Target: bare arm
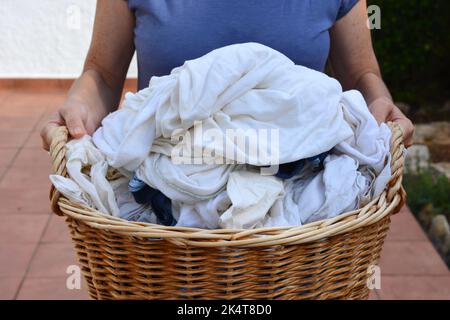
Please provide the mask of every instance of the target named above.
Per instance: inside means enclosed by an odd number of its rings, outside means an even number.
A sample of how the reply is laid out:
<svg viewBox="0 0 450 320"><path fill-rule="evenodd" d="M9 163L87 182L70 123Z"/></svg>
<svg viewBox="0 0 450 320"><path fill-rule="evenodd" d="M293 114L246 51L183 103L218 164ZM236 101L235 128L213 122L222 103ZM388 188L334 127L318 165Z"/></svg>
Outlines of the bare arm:
<svg viewBox="0 0 450 320"><path fill-rule="evenodd" d="M345 90L356 89L362 93L368 105L370 110L378 122L385 122L390 121L397 122L403 130L404 134L404 141L407 146L411 145L414 128L411 122L394 104L390 93L382 79L380 70L372 45L370 31L366 24L367 19L366 0L360 0L351 11L334 25L330 32L331 41L330 58L330 65L335 77L339 80Z"/></svg>
<svg viewBox="0 0 450 320"><path fill-rule="evenodd" d="M126 1L118 0L98 0L91 44L85 62L82 74L74 83L69 91L65 101L58 111L50 119L41 132L44 146L47 150L51 132L56 126L64 125L68 127L71 136L78 138L86 134L92 134L100 124L102 119L111 111L118 106L121 93L128 68L134 52L133 34L134 22L134 17L128 8Z"/></svg>

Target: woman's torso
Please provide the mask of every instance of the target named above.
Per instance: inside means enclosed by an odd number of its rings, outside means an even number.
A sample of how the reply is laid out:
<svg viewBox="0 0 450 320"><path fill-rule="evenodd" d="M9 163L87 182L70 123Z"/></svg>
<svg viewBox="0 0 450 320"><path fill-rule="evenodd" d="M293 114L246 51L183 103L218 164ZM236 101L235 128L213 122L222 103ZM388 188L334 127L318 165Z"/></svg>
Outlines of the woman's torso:
<svg viewBox="0 0 450 320"><path fill-rule="evenodd" d="M168 74L175 67L182 65L184 61L197 58L216 48L236 43L249 42L258 42L271 47L283 53L296 63L320 71L324 70L330 47L329 30L337 20L351 9L358 0L128 0L129 6L136 16L136 24L134 32L138 64L139 89L146 87L151 77Z"/></svg>

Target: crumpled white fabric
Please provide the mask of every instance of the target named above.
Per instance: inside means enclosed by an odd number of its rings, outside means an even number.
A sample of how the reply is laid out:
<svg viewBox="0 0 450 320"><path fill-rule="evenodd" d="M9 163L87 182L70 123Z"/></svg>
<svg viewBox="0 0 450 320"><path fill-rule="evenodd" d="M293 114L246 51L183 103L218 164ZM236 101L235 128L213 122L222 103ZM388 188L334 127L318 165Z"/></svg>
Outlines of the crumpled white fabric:
<svg viewBox="0 0 450 320"><path fill-rule="evenodd" d="M251 229L262 226L267 213L273 205L277 199L281 198L284 194L284 188L281 180L273 176L262 176L259 172L245 171L235 171L230 174L227 186L227 194L231 201L231 205L229 209L222 214L219 219L219 227L224 228Z"/></svg>
<svg viewBox="0 0 450 320"><path fill-rule="evenodd" d="M279 200L279 204L274 206L269 214L266 222L264 226L268 227L273 226L278 226L301 225L312 222L334 217L341 213L353 210L358 208L360 198L365 196L369 190L370 182L358 170L358 162L354 159L347 155L340 155L330 154L324 161L324 169L316 174L305 177L299 176L285 181L285 192L286 196Z"/></svg>
<svg viewBox="0 0 450 320"><path fill-rule="evenodd" d="M119 217L126 220L130 221L152 223L157 223L157 219L156 216L153 212L151 206L136 203L133 196L128 187L129 178L124 177L119 179L111 181L110 183L115 195L118 207L120 212Z"/></svg>
<svg viewBox="0 0 450 320"><path fill-rule="evenodd" d="M69 141L66 145L66 165L67 171L71 179L78 185L79 189L72 183L68 183L63 177L52 177L52 183L60 192L76 202L82 204L90 204L100 211L118 217L120 213L113 190L106 177L108 165L102 152L93 144L91 136L85 135L81 139ZM82 168L90 166L90 174L87 175L82 172ZM79 193L82 189L82 194Z"/></svg>
<svg viewBox="0 0 450 320"><path fill-rule="evenodd" d="M219 222L220 216L231 206L231 201L226 190L224 190L214 197L208 200L199 201L193 204L188 204L177 201L172 201L172 209L174 217L177 221L176 226L189 227L208 229L215 229L219 228Z"/></svg>
<svg viewBox="0 0 450 320"><path fill-rule="evenodd" d="M128 220L141 222L156 223L156 217L150 207L136 203L128 187L129 178L124 177L110 181L106 180L107 168L107 164L104 157L97 148L93 145L91 137L86 135L80 139L72 140L66 144L66 166L70 179L59 175L50 175L49 177L54 187L72 202L94 208L103 213L108 214ZM89 176L83 173L81 168L91 166Z"/></svg>
<svg viewBox="0 0 450 320"><path fill-rule="evenodd" d="M251 228L302 224L335 216L345 211L354 209L382 192L390 177L389 128L384 124L378 126L360 93L356 91L343 92L338 82L319 72L296 65L281 53L257 43L247 43L223 47L174 69L170 75L152 78L149 87L134 94L127 94L122 108L106 117L93 136L94 143L75 142L67 156L71 163L70 175L84 193L72 185L65 186L73 196L88 200L101 211L136 221L156 221L151 209L137 205L130 194L125 195L125 183L121 182L114 187L105 185L106 162L129 178L135 171L137 177L172 199L173 212L179 226L206 228ZM214 129L223 137L227 129L279 129L279 150L269 148L271 153L277 153L280 164L313 156L332 149L325 161L325 169L317 173L309 173L284 181L277 178L248 171L249 166L232 163L180 164L173 161L174 151L202 148L208 152L214 148L216 158L228 157L226 150L231 146L234 156L243 156L248 165L259 166L271 164L268 158L250 154L231 141L223 147L212 141L190 139L200 126L203 130ZM81 173L81 167L87 164L91 165L91 179Z"/></svg>
<svg viewBox="0 0 450 320"><path fill-rule="evenodd" d="M175 142L182 144L192 140L192 146L185 149L214 148L217 154L228 158L230 154L226 152L227 145L205 142L187 138L195 136L193 128L196 121L201 123L203 131L213 129L222 134L222 141L227 141L224 137L227 129L245 130L250 129L279 129L279 148L272 149L268 143L268 157L253 155L239 148L237 143L230 142L233 156L243 155L247 164L267 166L275 153L280 164L316 155L328 150L353 134L345 119L339 103L342 97L342 88L338 82L324 74L295 64L284 55L266 46L254 42L221 47L195 60L186 61L183 66L173 69L170 75L159 77L152 77L149 86L135 94L127 94L122 108L106 117L93 137L95 144L106 156L109 166L137 172L138 178L167 195L173 200L192 204L218 194L224 189L233 165L222 165L200 164L194 169L190 166L181 166L172 162L169 154ZM182 142L170 140L175 137L184 137ZM208 185L208 191L202 190L204 185ZM167 173L171 176L164 180Z"/></svg>
<svg viewBox="0 0 450 320"><path fill-rule="evenodd" d="M375 197L381 194L391 176L390 163L391 159L390 148L391 131L385 123L379 125L367 107L364 99L359 91L353 90L343 92L343 96L341 101L344 113L344 118L350 125L353 131L353 135L335 146L336 153L346 154L358 161L359 166L364 167L362 171L373 171L373 175L376 177L371 188L371 197Z"/></svg>
<svg viewBox="0 0 450 320"><path fill-rule="evenodd" d="M71 179L59 175L53 174L48 177L52 183L56 188L60 192L64 195L71 201L75 203L90 207L95 207L92 201L85 191L75 182Z"/></svg>

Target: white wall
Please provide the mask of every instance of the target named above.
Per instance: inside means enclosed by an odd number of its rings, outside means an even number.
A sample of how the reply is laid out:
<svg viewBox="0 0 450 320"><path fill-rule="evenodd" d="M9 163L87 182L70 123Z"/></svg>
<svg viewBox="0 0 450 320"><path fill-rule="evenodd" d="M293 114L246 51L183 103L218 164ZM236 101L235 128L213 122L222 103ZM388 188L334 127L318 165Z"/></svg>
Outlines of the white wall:
<svg viewBox="0 0 450 320"><path fill-rule="evenodd" d="M90 41L95 12L96 0L0 0L0 78L75 78L80 74ZM134 58L127 76L136 78L137 72L135 60Z"/></svg>

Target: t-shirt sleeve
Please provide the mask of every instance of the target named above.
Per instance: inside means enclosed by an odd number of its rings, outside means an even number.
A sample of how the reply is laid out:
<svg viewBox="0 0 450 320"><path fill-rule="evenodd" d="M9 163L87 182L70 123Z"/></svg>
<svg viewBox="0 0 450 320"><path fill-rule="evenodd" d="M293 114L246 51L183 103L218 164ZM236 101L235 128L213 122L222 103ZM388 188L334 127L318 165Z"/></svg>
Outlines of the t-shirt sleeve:
<svg viewBox="0 0 450 320"><path fill-rule="evenodd" d="M345 16L356 4L359 0L341 0L340 3L340 5L338 13L336 20L338 20Z"/></svg>

